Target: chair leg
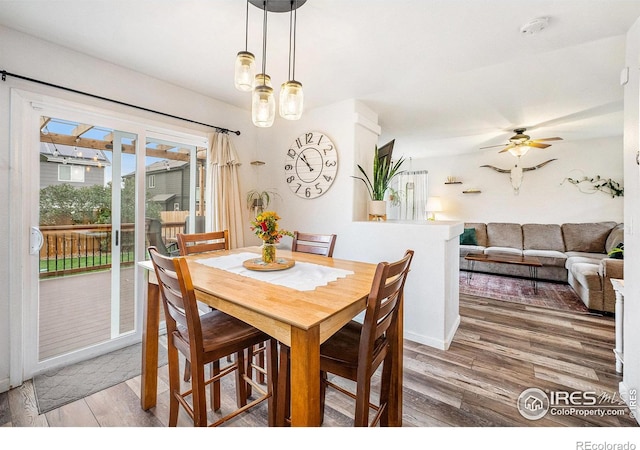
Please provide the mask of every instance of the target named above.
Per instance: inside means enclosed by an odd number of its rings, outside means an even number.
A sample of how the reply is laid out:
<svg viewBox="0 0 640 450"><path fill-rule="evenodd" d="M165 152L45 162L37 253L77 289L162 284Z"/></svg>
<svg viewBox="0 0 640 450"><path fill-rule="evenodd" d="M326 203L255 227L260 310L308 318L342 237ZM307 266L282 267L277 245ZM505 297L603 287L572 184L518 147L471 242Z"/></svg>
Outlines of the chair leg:
<svg viewBox="0 0 640 450"><path fill-rule="evenodd" d="M180 395L180 387L179 354L177 349L169 343L168 351L169 388L170 393L169 406L169 419L168 426L173 427L177 426L179 403L176 397Z"/></svg>
<svg viewBox="0 0 640 450"><path fill-rule="evenodd" d="M256 347L257 355L257 365L262 368L265 368L265 354L268 344L269 343L265 343ZM265 384L265 377L264 373L258 371L257 381L261 384Z"/></svg>
<svg viewBox="0 0 640 450"><path fill-rule="evenodd" d="M246 371L244 351L241 351L236 354L237 359L236 380L236 393L237 405L239 409L247 404L247 384L244 378Z"/></svg>
<svg viewBox="0 0 640 450"><path fill-rule="evenodd" d="M213 411L218 411L221 406L221 389L220 380L211 383L210 392L211 403ZM220 373L220 363L218 359L210 364L210 369L212 377Z"/></svg>
<svg viewBox="0 0 640 450"><path fill-rule="evenodd" d="M278 380L278 353L277 342L275 339L271 339L265 344L266 358L266 373L267 392L271 394L267 401L268 403L268 425L271 427L276 425L276 420L278 392L278 388L277 384Z"/></svg>
<svg viewBox="0 0 640 450"><path fill-rule="evenodd" d="M389 427L389 403L392 374L392 357L390 351L383 363L383 369L381 377L380 398L379 405L384 408L384 409L380 417L380 427Z"/></svg>
<svg viewBox="0 0 640 450"><path fill-rule="evenodd" d="M194 415L194 426L199 427L207 427L207 412L206 391L204 371L204 365L197 364L192 366L191 374L192 390L192 403Z"/></svg>
<svg viewBox="0 0 640 450"><path fill-rule="evenodd" d="M357 427L367 427L369 424L368 420L369 416L370 388L370 378L358 377L356 391L355 411L354 426Z"/></svg>
<svg viewBox="0 0 640 450"><path fill-rule="evenodd" d="M290 350L288 346L281 344L280 347L279 364L276 393L277 397L276 404L276 426L287 426L287 420L290 416L290 373L289 364Z"/></svg>
<svg viewBox="0 0 640 450"><path fill-rule="evenodd" d="M328 378L326 371L321 371L320 392L320 422L322 425L324 418L325 408L326 392L327 386L326 382Z"/></svg>
<svg viewBox="0 0 640 450"><path fill-rule="evenodd" d="M185 362L184 375L183 379L185 382L189 382L191 375L191 370L190 363L187 359Z"/></svg>

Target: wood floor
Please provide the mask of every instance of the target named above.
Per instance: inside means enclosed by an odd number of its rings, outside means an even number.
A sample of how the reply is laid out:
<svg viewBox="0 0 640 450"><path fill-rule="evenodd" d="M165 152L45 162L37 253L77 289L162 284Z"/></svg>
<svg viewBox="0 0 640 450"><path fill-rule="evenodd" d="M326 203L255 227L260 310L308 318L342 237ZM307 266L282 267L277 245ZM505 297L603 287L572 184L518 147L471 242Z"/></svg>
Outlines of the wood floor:
<svg viewBox="0 0 640 450"><path fill-rule="evenodd" d="M606 408L603 416L549 415L533 422L523 417L515 406L518 398L526 388L536 387L546 391L590 391L617 397L618 384L622 378L615 373L614 347L614 318L558 311L462 295L460 299L461 323L449 350L441 351L409 341L405 342L403 422L405 427L634 427L638 425L627 409L614 406ZM140 410L139 394L140 382L138 377L43 415L38 415L31 382L0 395L0 426L27 427L161 427L167 424L167 371L165 366L159 373L158 406L147 412ZM352 403L341 394L329 392L324 427L342 427L351 425ZM227 426L267 426L266 405L233 420ZM223 386L225 401L233 401L233 380ZM189 426L191 421L182 415L178 425ZM229 403L223 403L223 409L232 407Z"/></svg>

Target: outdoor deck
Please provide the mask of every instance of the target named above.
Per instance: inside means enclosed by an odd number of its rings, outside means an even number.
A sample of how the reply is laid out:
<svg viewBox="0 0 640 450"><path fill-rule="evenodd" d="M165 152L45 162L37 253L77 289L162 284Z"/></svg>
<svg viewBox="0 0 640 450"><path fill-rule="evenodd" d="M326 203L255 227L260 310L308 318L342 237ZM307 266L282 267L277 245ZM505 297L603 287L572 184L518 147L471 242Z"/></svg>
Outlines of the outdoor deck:
<svg viewBox="0 0 640 450"><path fill-rule="evenodd" d="M39 326L39 359L43 360L94 344L107 341L111 338L111 285L111 271L101 271L99 272L86 272L67 276L43 279L40 282ZM134 266L129 266L121 269L121 281L120 333L133 331L135 322L134 311Z"/></svg>

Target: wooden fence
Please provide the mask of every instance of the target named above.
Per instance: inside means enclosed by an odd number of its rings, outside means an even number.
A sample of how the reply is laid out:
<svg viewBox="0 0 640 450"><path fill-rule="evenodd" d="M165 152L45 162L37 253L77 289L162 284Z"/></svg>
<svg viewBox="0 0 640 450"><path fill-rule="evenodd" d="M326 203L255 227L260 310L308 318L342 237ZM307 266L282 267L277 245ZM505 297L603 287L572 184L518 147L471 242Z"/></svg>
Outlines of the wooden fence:
<svg viewBox="0 0 640 450"><path fill-rule="evenodd" d="M40 226L44 241L40 253L40 278L67 275L82 272L107 269L111 267L112 255L111 251L112 229L111 224L85 224L77 225ZM120 254L120 260L122 265L134 264L134 224L122 224L119 238ZM184 228L184 219L179 221L162 223L162 238L167 243L174 239L177 233L182 232Z"/></svg>

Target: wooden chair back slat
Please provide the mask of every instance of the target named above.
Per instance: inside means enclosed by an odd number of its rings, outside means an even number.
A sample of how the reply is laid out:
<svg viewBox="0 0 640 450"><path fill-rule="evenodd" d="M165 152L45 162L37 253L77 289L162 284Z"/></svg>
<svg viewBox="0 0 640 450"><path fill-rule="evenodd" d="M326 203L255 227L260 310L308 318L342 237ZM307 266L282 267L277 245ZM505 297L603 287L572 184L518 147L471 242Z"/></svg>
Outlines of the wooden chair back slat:
<svg viewBox="0 0 640 450"><path fill-rule="evenodd" d="M318 234L306 233L295 231L292 243L292 251L314 254L330 257L332 257L337 237L335 234Z"/></svg>

